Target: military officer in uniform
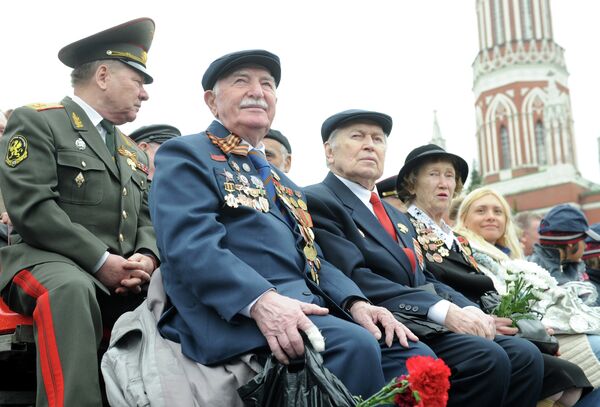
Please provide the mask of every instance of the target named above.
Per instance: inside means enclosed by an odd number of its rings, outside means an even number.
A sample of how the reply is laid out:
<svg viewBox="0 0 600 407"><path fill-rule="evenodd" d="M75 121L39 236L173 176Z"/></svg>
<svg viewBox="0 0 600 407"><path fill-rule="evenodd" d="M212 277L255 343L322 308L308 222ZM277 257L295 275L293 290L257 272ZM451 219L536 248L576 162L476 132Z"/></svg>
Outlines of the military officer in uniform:
<svg viewBox="0 0 600 407"><path fill-rule="evenodd" d="M58 54L60 60L73 69L71 76L75 94L56 104L32 104L15 110L0 144L3 161L0 165L0 185L5 194L7 209L18 235L11 236L11 245L1 250L2 266L0 285L3 298L14 311L33 316L37 351L37 406L98 406L102 404L98 373L97 350L104 327L125 310L131 309L141 302L141 286L148 281L159 260L148 207L148 163L145 153L114 126L134 121L141 104L149 97L143 85L153 82L146 70L147 53L154 34L154 22L147 18L140 18L106 30L66 46Z"/></svg>
<svg viewBox="0 0 600 407"><path fill-rule="evenodd" d="M373 303L397 312L413 323L422 341L450 366L452 371L448 406L482 405L499 406L534 406L539 396L543 370L542 358L537 348L525 340L496 335L493 319L482 312L478 306L450 287L437 281L424 268L424 262L412 226L405 215L380 199L375 189L375 183L383 173L388 136L392 128L392 118L384 113L355 109L334 114L323 122L321 133L328 165L330 172L322 182L305 188L315 227L315 235L326 259L352 278Z"/></svg>
<svg viewBox="0 0 600 407"><path fill-rule="evenodd" d="M246 353L270 350L283 364L302 355L305 349L300 331L311 331L316 325L325 338L324 361L326 366L339 377L352 393L367 396L380 389L386 381L404 372L406 357L417 354L431 355L412 333L394 319L387 309L371 305L352 281L323 259L314 239L311 220L302 191L280 171L269 165L264 155L262 142L275 115L276 90L281 74L279 57L265 50L248 50L228 54L214 61L203 75L204 99L216 119L205 132L169 140L158 150L150 204L162 261L161 268L165 290L171 304L158 323L163 336L181 344L182 352L191 359L206 365L214 365Z"/></svg>
<svg viewBox="0 0 600 407"><path fill-rule="evenodd" d="M173 126L166 124L154 124L152 125L144 126L137 129L128 136L135 141L140 149L141 149L148 155L149 166L148 181L151 181L155 170L154 159L156 152L163 143L168 140L175 137L181 136L180 130Z"/></svg>

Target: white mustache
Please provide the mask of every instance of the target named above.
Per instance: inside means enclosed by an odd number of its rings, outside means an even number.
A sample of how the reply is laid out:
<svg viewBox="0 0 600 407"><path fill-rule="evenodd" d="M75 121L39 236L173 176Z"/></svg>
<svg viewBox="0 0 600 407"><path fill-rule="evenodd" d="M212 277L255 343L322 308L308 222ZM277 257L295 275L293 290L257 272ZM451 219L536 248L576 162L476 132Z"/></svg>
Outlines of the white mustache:
<svg viewBox="0 0 600 407"><path fill-rule="evenodd" d="M251 107L255 107L257 106L261 108L266 109L269 107L264 99L246 98L242 100L240 104L240 108Z"/></svg>

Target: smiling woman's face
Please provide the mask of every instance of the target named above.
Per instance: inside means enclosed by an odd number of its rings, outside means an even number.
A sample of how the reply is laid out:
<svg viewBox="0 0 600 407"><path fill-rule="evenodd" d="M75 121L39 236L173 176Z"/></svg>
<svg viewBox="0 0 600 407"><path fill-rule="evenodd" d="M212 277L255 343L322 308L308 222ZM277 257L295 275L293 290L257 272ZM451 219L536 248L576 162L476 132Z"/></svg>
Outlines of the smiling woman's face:
<svg viewBox="0 0 600 407"><path fill-rule="evenodd" d="M420 209L426 213L434 220L439 220L445 214L449 207L456 187L456 172L453 164L449 161L445 160L426 164L419 168L416 180L414 193L415 197L414 204Z"/></svg>
<svg viewBox="0 0 600 407"><path fill-rule="evenodd" d="M472 203L465 217L465 226L472 231L478 234L490 244L495 244L504 235L506 226L506 215L500 202L494 195L485 195Z"/></svg>

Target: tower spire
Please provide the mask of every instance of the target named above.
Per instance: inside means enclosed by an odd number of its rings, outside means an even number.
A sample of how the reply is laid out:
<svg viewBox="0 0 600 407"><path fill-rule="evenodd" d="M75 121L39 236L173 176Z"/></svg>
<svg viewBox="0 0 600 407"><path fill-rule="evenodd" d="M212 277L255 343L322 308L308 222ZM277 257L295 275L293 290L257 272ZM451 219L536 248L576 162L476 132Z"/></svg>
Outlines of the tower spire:
<svg viewBox="0 0 600 407"><path fill-rule="evenodd" d="M437 118L437 110L434 110L433 113L434 118L433 121L433 130L432 139L430 140L430 144L434 144L445 149L446 149L446 142L442 135L441 136L441 132Z"/></svg>

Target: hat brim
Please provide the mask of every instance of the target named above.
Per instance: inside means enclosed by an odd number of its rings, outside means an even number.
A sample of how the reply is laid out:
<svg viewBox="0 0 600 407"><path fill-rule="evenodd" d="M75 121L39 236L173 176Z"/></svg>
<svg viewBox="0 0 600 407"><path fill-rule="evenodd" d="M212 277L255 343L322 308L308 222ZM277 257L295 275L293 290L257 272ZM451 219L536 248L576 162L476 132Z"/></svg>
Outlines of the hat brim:
<svg viewBox="0 0 600 407"><path fill-rule="evenodd" d="M276 86L278 86L281 78L281 69L280 62L272 56L266 53L249 53L230 58L227 62L218 68L218 70L212 73L205 83L203 83L204 90L212 90L219 79L227 75L236 69L242 66L260 66L266 68L274 78Z"/></svg>
<svg viewBox="0 0 600 407"><path fill-rule="evenodd" d="M363 111L353 110L339 113L327 119L322 126L321 132L323 143L327 142L332 134L335 130L356 122L373 122L380 126L385 134L389 136L393 126L393 121L391 117L385 114L373 111Z"/></svg>
<svg viewBox="0 0 600 407"><path fill-rule="evenodd" d="M404 190L404 180L410 173L414 169L420 166L425 161L431 158L437 158L441 160L445 159L453 163L458 173L463 184L467 181L469 169L467 162L461 157L451 153L433 150L435 151L427 151L422 153L415 157L404 165L399 172L396 186L396 190L400 192Z"/></svg>

